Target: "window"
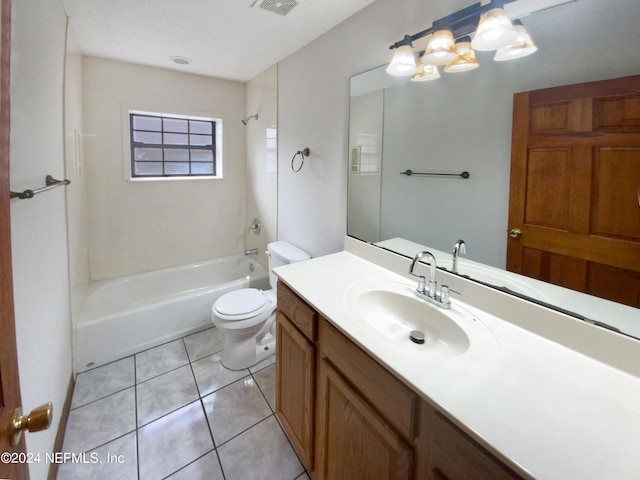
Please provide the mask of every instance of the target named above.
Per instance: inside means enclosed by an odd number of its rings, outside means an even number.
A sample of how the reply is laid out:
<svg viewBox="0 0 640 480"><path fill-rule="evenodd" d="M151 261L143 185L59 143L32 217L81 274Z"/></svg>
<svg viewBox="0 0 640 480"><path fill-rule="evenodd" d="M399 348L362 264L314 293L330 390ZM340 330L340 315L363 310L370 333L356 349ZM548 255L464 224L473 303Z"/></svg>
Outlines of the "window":
<svg viewBox="0 0 640 480"><path fill-rule="evenodd" d="M184 177L221 177L221 131L222 125L220 119L129 111L131 156L131 178Z"/></svg>
<svg viewBox="0 0 640 480"><path fill-rule="evenodd" d="M277 128L271 127L266 129L266 173L268 176L277 175Z"/></svg>
<svg viewBox="0 0 640 480"><path fill-rule="evenodd" d="M356 145L351 146L350 172L354 174L379 174L380 170L380 151L379 146L380 140L378 135L362 133L356 133Z"/></svg>

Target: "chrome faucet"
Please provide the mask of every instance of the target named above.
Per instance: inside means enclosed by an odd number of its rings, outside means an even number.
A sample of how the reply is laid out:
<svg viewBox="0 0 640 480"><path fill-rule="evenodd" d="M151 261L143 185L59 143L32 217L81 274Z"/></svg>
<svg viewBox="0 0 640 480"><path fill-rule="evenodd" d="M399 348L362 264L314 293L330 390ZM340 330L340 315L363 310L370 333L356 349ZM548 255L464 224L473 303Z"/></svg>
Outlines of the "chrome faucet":
<svg viewBox="0 0 640 480"><path fill-rule="evenodd" d="M463 239L459 239L454 245L453 249L452 260L452 266L451 273L458 273L457 266L459 254L466 254L466 245Z"/></svg>
<svg viewBox="0 0 640 480"><path fill-rule="evenodd" d="M437 285L436 276L436 270L437 266L435 257L429 251L419 251L414 257L410 266L409 273L419 279L417 288L415 292L417 296L443 308L450 308L451 304L449 298L449 289L445 284L439 289ZM427 285L426 277L414 273L416 265L423 256L428 257L429 271L429 280Z"/></svg>

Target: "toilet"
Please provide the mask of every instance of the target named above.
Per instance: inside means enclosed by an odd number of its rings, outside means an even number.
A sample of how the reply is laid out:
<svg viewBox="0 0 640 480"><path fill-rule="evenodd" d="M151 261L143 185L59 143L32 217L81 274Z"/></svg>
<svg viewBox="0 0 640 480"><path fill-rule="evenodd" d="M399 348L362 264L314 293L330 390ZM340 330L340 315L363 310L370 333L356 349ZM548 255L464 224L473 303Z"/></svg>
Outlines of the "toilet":
<svg viewBox="0 0 640 480"><path fill-rule="evenodd" d="M276 349L275 328L276 291L277 279L272 270L276 267L308 259L310 255L297 247L285 241L276 241L268 244L267 253L269 260L269 279L271 290L261 290L253 288L243 288L228 293L220 297L214 304L212 308L212 321L220 330L225 338L221 361L226 368L233 370L245 369L273 355Z"/></svg>

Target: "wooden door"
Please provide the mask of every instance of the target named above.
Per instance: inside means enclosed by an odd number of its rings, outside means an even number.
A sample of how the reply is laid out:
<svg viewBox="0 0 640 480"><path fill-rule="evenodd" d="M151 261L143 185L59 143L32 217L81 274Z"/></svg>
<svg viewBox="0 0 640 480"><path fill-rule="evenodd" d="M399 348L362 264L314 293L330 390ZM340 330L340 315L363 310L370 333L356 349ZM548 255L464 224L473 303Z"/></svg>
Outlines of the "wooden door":
<svg viewBox="0 0 640 480"><path fill-rule="evenodd" d="M29 478L28 465L20 456L26 453L24 435L16 447L11 446L7 429L14 409L21 405L17 359L13 302L13 293L10 240L9 156L10 107L9 72L11 1L1 0L0 43L0 269L0 437L0 454L10 454L8 463L4 457L0 462L0 478L16 480Z"/></svg>
<svg viewBox="0 0 640 480"><path fill-rule="evenodd" d="M318 429L316 470L314 478L321 480L365 479L370 480L409 480L412 476L412 450L386 422L342 377L324 358L318 371Z"/></svg>
<svg viewBox="0 0 640 480"><path fill-rule="evenodd" d="M514 102L509 218L510 235L507 251L507 270L618 302L640 307L640 75L618 79L580 84L515 94Z"/></svg>

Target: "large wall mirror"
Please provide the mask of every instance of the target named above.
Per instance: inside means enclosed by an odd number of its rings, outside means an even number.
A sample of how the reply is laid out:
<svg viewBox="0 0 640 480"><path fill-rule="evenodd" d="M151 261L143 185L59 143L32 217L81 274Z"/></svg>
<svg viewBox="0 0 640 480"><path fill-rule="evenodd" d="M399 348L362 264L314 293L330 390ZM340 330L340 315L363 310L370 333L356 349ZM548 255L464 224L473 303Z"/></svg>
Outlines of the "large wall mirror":
<svg viewBox="0 0 640 480"><path fill-rule="evenodd" d="M376 244L398 236L449 253L457 239L465 239L468 258L496 268L506 268L513 94L520 92L640 74L640 55L637 47L640 43L640 3L636 0L616 0L615 5L599 0L579 0L527 16L522 20L539 49L534 55L507 62L493 62L493 52L477 52L480 68L471 72L447 74L432 82L412 82L385 74L385 65L352 77L351 82L348 200L348 235ZM640 338L640 310L603 301L601 311L580 312L574 303L558 306L609 324L620 310L626 317L636 317L638 329L628 333ZM401 175L406 170L417 172L454 173L469 172L470 177L426 177Z"/></svg>

